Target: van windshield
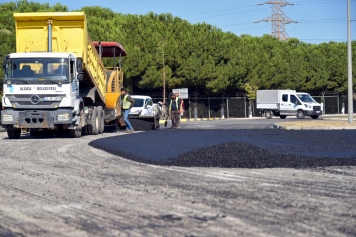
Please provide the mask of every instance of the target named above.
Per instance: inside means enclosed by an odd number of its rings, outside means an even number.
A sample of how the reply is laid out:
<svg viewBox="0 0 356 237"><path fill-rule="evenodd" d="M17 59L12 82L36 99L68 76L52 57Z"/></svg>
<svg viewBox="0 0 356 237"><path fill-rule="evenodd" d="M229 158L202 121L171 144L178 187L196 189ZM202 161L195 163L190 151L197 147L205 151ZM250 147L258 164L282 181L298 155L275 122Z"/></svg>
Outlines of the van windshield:
<svg viewBox="0 0 356 237"><path fill-rule="evenodd" d="M308 103L318 103L308 94L297 94L298 98L303 102Z"/></svg>

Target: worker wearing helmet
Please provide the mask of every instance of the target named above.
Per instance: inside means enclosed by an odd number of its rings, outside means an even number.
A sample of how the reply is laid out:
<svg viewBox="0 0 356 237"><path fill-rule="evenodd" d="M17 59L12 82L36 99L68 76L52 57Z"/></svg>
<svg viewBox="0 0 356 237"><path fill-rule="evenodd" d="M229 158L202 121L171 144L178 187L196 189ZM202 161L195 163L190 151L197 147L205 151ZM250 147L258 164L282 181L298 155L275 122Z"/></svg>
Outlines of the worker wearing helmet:
<svg viewBox="0 0 356 237"><path fill-rule="evenodd" d="M122 88L121 91L121 108L124 116L124 120L126 124L126 133L133 133L134 130L130 122L128 117L130 112L130 110L133 106L135 102L135 100L127 93L125 88Z"/></svg>

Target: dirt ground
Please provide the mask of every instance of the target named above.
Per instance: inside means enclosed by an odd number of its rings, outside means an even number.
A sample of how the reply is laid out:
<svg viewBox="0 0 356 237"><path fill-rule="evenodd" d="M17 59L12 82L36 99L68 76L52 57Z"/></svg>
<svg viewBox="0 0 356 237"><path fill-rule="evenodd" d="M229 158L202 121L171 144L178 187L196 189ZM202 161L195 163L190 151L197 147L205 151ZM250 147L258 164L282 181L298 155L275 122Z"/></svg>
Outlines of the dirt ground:
<svg viewBox="0 0 356 237"><path fill-rule="evenodd" d="M354 123L348 123L348 121L346 120L335 120L337 119L329 120L319 120L321 119L316 120L312 120L308 119L310 120L299 120L284 122L278 122L277 124L281 126L294 126L303 128L312 127L318 127L322 128L323 127L327 128L334 127L346 127L355 128L356 130L356 124L355 120Z"/></svg>
<svg viewBox="0 0 356 237"><path fill-rule="evenodd" d="M356 236L356 166L297 169L286 168L264 169L222 168L204 168L149 165L128 160L94 148L88 145L94 139L114 136L118 134L105 134L98 136L86 136L80 139L60 138L39 138L23 137L19 140L8 140L5 133L0 133L0 187L0 236L250 236Z"/></svg>

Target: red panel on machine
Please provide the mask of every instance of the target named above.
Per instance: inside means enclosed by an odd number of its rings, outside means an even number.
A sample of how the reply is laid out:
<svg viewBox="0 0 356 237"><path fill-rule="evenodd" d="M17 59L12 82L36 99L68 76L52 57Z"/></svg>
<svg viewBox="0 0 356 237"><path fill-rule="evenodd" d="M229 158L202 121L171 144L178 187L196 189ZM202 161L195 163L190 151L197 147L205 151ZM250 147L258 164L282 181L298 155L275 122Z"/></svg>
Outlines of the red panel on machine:
<svg viewBox="0 0 356 237"><path fill-rule="evenodd" d="M126 52L124 48L120 43L116 42L100 42L102 50L102 57L116 57L120 56L120 52L121 52L121 56L126 56ZM99 54L99 41L93 41L93 43Z"/></svg>

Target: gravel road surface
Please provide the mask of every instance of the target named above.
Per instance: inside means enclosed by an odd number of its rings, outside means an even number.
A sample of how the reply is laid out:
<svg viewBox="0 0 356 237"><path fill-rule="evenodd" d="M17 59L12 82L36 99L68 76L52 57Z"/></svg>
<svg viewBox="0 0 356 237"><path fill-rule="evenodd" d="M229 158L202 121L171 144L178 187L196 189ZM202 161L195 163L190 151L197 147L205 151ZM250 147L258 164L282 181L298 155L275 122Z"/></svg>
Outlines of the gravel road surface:
<svg viewBox="0 0 356 237"><path fill-rule="evenodd" d="M0 166L0 236L356 236L356 166L332 166L301 168L266 168L262 169L203 167L194 166L190 167L159 165L136 162L93 147L89 145L99 140L125 138L114 146L125 147L124 141L136 137L138 150L150 132L125 135L118 133L107 133L97 136L86 136L79 139L71 139L66 137L36 138L25 135L19 140L8 140L5 133L0 133ZM344 143L344 149L352 153L356 151L351 143ZM202 149L221 149L220 144ZM158 131L172 137L169 133L180 131ZM354 138L349 134L347 139Z"/></svg>

